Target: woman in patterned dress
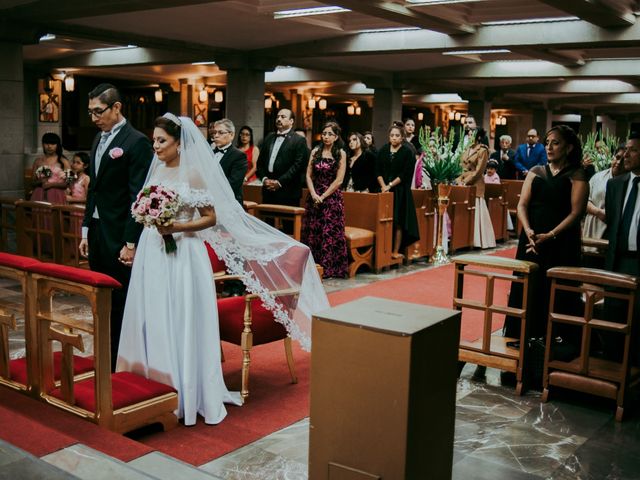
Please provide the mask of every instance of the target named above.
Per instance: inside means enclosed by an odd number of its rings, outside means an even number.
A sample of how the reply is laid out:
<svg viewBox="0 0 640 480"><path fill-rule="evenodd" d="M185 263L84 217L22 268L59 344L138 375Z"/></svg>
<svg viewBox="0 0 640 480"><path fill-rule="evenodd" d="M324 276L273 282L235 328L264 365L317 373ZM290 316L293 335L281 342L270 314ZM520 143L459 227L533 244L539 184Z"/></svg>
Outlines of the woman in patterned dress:
<svg viewBox="0 0 640 480"><path fill-rule="evenodd" d="M303 221L302 236L302 242L309 246L314 258L324 269L324 277L346 277L348 273L348 259L345 235L345 215L343 198L341 189L346 169L346 153L340 146L339 138L341 130L336 122L327 122L322 131L322 145L315 148L311 153L307 169L306 180L309 193L306 203L306 213Z"/></svg>

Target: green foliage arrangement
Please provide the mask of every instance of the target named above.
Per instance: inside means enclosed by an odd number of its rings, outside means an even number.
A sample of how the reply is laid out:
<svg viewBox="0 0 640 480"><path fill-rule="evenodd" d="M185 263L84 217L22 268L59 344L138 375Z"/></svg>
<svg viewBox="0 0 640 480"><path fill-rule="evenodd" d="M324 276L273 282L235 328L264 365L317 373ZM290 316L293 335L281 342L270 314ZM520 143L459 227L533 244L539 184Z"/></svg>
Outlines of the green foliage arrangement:
<svg viewBox="0 0 640 480"><path fill-rule="evenodd" d="M460 132L460 140L456 148L454 148L455 143L454 139L455 137L453 128L449 133L448 138L440 133L440 127L438 127L432 132L428 126L423 126L419 132L419 140L424 153L423 160L423 170L429 178L433 186L443 183L448 184L452 183L462 174L461 156L464 150L462 138L462 132Z"/></svg>
<svg viewBox="0 0 640 480"><path fill-rule="evenodd" d="M587 157L592 161L595 168L598 172L606 169L610 167L615 154L616 149L620 141L616 136L611 135L608 131L604 133L602 132L592 132L588 134L586 140L582 141L583 147L583 157ZM596 142L600 142L603 144L600 148L596 147Z"/></svg>

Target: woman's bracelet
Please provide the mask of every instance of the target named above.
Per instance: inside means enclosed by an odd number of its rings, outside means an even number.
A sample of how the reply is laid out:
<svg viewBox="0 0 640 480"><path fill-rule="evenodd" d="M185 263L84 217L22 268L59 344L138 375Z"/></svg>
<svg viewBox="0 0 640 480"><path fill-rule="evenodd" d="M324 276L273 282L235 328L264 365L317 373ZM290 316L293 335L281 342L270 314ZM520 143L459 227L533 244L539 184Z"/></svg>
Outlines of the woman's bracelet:
<svg viewBox="0 0 640 480"><path fill-rule="evenodd" d="M553 230L552 229L549 233L552 237L552 239L556 239L556 232Z"/></svg>

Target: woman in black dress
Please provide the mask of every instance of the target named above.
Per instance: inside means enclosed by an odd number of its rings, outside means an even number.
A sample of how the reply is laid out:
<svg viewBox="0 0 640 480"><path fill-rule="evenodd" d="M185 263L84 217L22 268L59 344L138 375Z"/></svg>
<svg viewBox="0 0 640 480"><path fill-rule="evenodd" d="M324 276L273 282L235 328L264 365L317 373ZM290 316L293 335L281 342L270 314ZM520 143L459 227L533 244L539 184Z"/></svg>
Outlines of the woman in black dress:
<svg viewBox="0 0 640 480"><path fill-rule="evenodd" d="M554 127L547 132L545 142L548 164L534 167L529 171L524 182L517 210L519 219L523 227L520 236L516 258L537 263L539 268L533 301L530 305L530 337L540 337L545 335L548 315L550 292L550 282L546 276L547 270L557 266L579 266L581 253L581 220L585 214L589 191L589 186L584 169L581 168L582 152L581 143L574 131L565 124ZM505 326L505 336L519 338L520 321L508 316ZM513 283L509 304L514 307L517 298L521 296L521 285ZM573 300L569 298L565 301L556 299L557 304L563 308L572 309Z"/></svg>
<svg viewBox="0 0 640 480"><path fill-rule="evenodd" d="M376 167L377 180L383 193L390 191L394 194L394 239L392 253L392 258L398 258L402 255L398 252L419 239L419 233L415 207L411 190L411 185L414 173L415 158L410 148L403 144L404 140L404 128L394 124L389 130L389 143L385 144L378 152Z"/></svg>
<svg viewBox="0 0 640 480"><path fill-rule="evenodd" d="M363 136L359 133L351 133L348 138L349 156L347 163L347 168L342 187L344 191L349 191L375 193L380 191L376 178L375 168L376 156L371 151L366 148L366 144Z"/></svg>

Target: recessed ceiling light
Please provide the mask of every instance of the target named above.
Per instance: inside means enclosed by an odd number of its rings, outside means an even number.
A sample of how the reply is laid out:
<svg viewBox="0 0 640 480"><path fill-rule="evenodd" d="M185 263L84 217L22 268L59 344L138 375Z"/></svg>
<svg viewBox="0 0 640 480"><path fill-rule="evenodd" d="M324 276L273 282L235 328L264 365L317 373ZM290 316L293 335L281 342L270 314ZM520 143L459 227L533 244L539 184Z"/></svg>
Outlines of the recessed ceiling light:
<svg viewBox="0 0 640 480"><path fill-rule="evenodd" d="M512 53L507 49L485 49L483 50L462 50L442 52L443 55L463 55L484 54Z"/></svg>
<svg viewBox="0 0 640 480"><path fill-rule="evenodd" d="M405 0L413 6L428 5L448 4L465 3L478 2L484 0Z"/></svg>
<svg viewBox="0 0 640 480"><path fill-rule="evenodd" d="M522 19L506 20L496 21L482 22L481 25L488 26L518 24L548 23L555 22L572 21L576 21L581 19L575 16L567 16L565 17L558 17L538 18Z"/></svg>
<svg viewBox="0 0 640 480"><path fill-rule="evenodd" d="M93 49L90 51L97 52L120 50L138 48L136 45L127 45L125 46L121 46L109 47Z"/></svg>
<svg viewBox="0 0 640 480"><path fill-rule="evenodd" d="M348 12L352 10L336 6L328 6L326 7L320 7L306 8L286 10L278 11L274 12L274 19L292 18L296 17L316 15L330 14L335 13Z"/></svg>
<svg viewBox="0 0 640 480"><path fill-rule="evenodd" d="M357 33L385 33L392 32L407 31L411 31L420 30L420 28L418 27L393 27L391 28L366 29L365 29L357 31Z"/></svg>
<svg viewBox="0 0 640 480"><path fill-rule="evenodd" d="M203 61L201 62L194 62L190 65L195 65L193 66L200 65L212 65L216 63L215 61Z"/></svg>

